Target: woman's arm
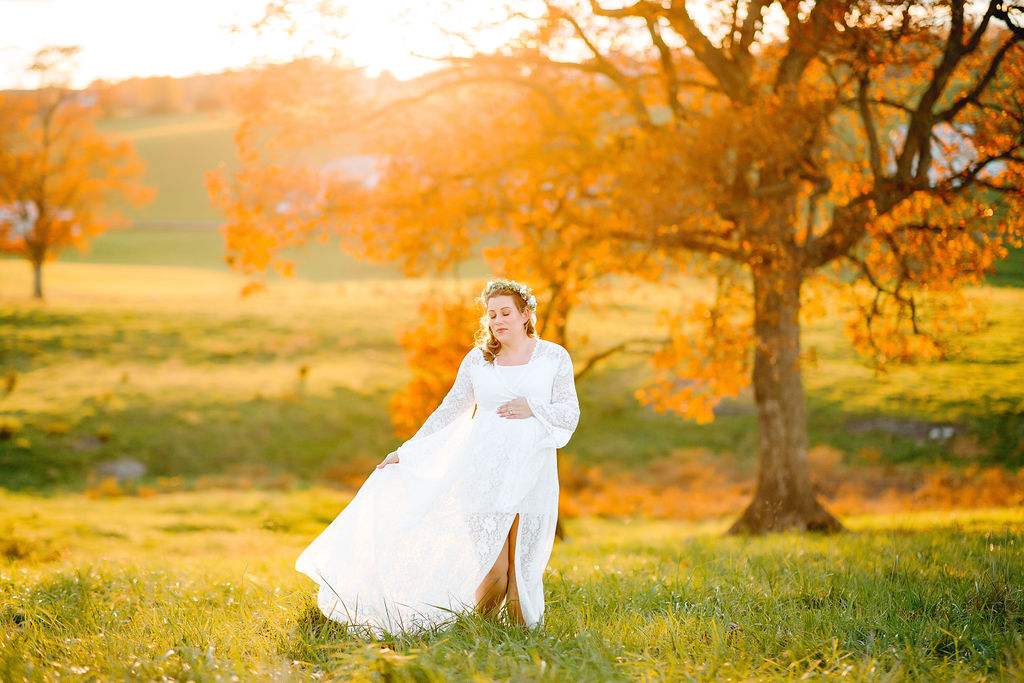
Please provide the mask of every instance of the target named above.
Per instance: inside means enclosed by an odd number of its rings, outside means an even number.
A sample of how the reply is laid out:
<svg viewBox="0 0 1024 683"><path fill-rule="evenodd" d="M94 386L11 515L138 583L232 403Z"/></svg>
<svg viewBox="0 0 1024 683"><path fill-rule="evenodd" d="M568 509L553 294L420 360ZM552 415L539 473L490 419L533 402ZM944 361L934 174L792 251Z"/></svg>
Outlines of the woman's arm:
<svg viewBox="0 0 1024 683"><path fill-rule="evenodd" d="M453 422L462 414L473 409L475 405L475 398L470 373L470 366L472 354L479 351L472 349L463 359L458 370L454 384L440 404L425 421L421 427L406 443L417 440L442 429Z"/></svg>
<svg viewBox="0 0 1024 683"><path fill-rule="evenodd" d="M543 424L547 431L547 435L542 441L542 446L560 448L566 445L578 424L580 410L574 382L574 370L571 358L562 346L560 352L552 389L551 399L548 403L526 397L526 402L534 416Z"/></svg>

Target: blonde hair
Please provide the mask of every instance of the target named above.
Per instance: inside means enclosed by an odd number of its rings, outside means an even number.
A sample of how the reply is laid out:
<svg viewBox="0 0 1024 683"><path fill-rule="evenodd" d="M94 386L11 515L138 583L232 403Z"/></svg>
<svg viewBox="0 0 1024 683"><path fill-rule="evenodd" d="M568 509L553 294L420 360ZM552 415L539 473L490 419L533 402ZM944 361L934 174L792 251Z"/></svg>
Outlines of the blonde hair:
<svg viewBox="0 0 1024 683"><path fill-rule="evenodd" d="M476 344L482 351L484 358L487 362L493 362L502 347L501 342L495 338L489 324L489 318L486 307L490 299L496 296L507 295L511 297L517 309L520 313L529 308L528 300L523 296L523 291L530 292L524 286L513 281L491 281L478 299L485 309L480 321L480 326L477 331L475 337ZM531 308L531 315L524 325L527 337L539 338L535 328L536 316ZM531 299L536 300L531 294Z"/></svg>

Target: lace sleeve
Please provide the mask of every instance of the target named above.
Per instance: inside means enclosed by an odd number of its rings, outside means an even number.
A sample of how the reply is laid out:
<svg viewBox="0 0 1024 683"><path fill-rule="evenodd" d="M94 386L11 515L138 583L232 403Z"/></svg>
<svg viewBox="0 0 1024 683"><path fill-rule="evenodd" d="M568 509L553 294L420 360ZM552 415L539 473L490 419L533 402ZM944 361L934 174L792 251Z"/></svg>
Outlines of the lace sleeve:
<svg viewBox="0 0 1024 683"><path fill-rule="evenodd" d="M547 434L540 444L544 447L560 448L566 445L577 426L580 414L580 410L574 382L574 370L571 358L565 348L560 348L558 363L552 387L551 401L545 403L527 397L527 403L534 415L546 428Z"/></svg>
<svg viewBox="0 0 1024 683"><path fill-rule="evenodd" d="M453 422L462 414L473 409L475 405L475 398L470 373L470 367L472 354L478 351L473 348L463 359L458 370L454 384L440 404L431 414L420 428L406 443L425 437L442 429Z"/></svg>

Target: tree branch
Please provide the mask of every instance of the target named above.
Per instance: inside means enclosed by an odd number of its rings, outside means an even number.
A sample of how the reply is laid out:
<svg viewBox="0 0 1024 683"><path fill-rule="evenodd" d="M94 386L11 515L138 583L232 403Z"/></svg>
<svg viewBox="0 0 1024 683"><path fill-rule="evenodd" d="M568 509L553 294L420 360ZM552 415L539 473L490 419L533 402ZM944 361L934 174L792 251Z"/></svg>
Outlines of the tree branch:
<svg viewBox="0 0 1024 683"><path fill-rule="evenodd" d="M360 118L364 121L372 121L390 110L417 104L441 92L473 84L483 84L506 83L522 87L539 94L556 116L565 123L568 132L579 142L587 148L592 147L593 141L578 128L574 119L566 110L553 92L533 79L503 74L482 74L464 75L466 69L462 67L454 67L445 73L437 73L429 74L430 80L440 79L440 82L417 94L393 100ZM474 58L459 58L459 61L467 60L472 62ZM455 77L448 78L448 74L460 74Z"/></svg>
<svg viewBox="0 0 1024 683"><path fill-rule="evenodd" d="M678 78L673 61L671 52L661 35L658 25L658 19L649 17L646 21L648 31L653 43L658 50L666 95L668 103L676 119L681 120L685 119L686 115L678 96L679 86Z"/></svg>
<svg viewBox="0 0 1024 683"><path fill-rule="evenodd" d="M771 0L755 0L748 5L746 17L740 31L740 46L741 54L745 57L749 57L749 48L752 44L757 31L762 25L763 10L771 4ZM733 56L737 59L741 58L734 51Z"/></svg>
<svg viewBox="0 0 1024 683"><path fill-rule="evenodd" d="M911 322L915 335L919 333L916 316L916 305L913 297L907 297L900 292L900 288L906 280L902 274L898 281L897 285L892 289L887 289L880 283L877 280L871 272L865 261L851 254L843 254L844 257L849 259L859 267L872 287L880 294L885 294L891 297L897 301L909 307L911 311ZM878 314L877 304L878 298L876 294L875 302L872 313Z"/></svg>
<svg viewBox="0 0 1024 683"><path fill-rule="evenodd" d="M581 369L575 373L574 378L577 382L591 371L598 363L619 352L632 352L631 347L637 345L661 345L669 342L669 339L660 339L640 338L626 341L604 350L593 355L588 358Z"/></svg>
<svg viewBox="0 0 1024 683"><path fill-rule="evenodd" d="M979 98L994 77L1003 59L1010 49L1018 42L1024 39L1012 35L1003 43L994 55L982 77L969 92L957 100L946 110L937 114L935 118L938 121L948 122L955 118L967 105L977 102Z"/></svg>
<svg viewBox="0 0 1024 683"><path fill-rule="evenodd" d="M699 61L709 70L719 83L727 96L735 102L748 103L751 97L746 74L724 51L714 46L706 35L699 29L686 9L684 0L672 0L670 8L664 13L671 25L684 39ZM592 6L597 4L591 0Z"/></svg>
<svg viewBox="0 0 1024 683"><path fill-rule="evenodd" d="M635 83L604 56L586 34L582 27L571 14L559 8L549 6L554 16L562 19L571 25L579 38L593 55L598 65L596 69L615 83L626 95L640 123L645 126L653 125L646 106Z"/></svg>
<svg viewBox="0 0 1024 683"><path fill-rule="evenodd" d="M970 185L979 184L979 177L982 171L990 164L1001 161L1009 161L1019 163L1024 163L1024 159L1015 155L1024 145L1023 133L1012 147L997 154L988 155L977 160L955 175L948 177L935 187L936 191L961 189Z"/></svg>
<svg viewBox="0 0 1024 683"><path fill-rule="evenodd" d="M867 98L867 103L891 107L909 114L913 114L915 110L909 106L887 98L881 97L875 97L871 98ZM841 102L845 105L859 104L859 98L855 99L845 99Z"/></svg>
<svg viewBox="0 0 1024 683"><path fill-rule="evenodd" d="M850 251L865 234L867 224L873 213L874 196L866 193L851 199L847 204L834 208L831 223L824 233L817 237L809 236L805 248L808 259L808 266L816 268L822 266Z"/></svg>
<svg viewBox="0 0 1024 683"><path fill-rule="evenodd" d="M913 162L917 157L919 161L915 176L919 175L921 168L920 159L929 155L929 144L931 128L934 122L933 108L947 85L958 63L968 51L963 44L965 24L964 6L966 0L950 0L951 16L950 28L941 60L934 70L928 86L920 97L909 121L903 149L897 159L896 177L905 182L910 181Z"/></svg>
<svg viewBox="0 0 1024 683"><path fill-rule="evenodd" d="M714 46L709 39L695 24L685 7L685 0L673 0L668 8L657 3L642 0L626 7L618 9L606 9L600 6L597 0L589 0L591 9L595 15L613 18L624 18L635 17L647 19L664 16L675 31L681 35L698 60L707 68L716 79L727 96L734 101L745 103L749 101L751 95L747 85L747 80L742 70L724 51Z"/></svg>
<svg viewBox="0 0 1024 683"><path fill-rule="evenodd" d="M776 92L784 86L796 84L799 80L813 57L822 45L827 43L836 30L832 15L836 11L848 5L849 1L838 2L834 0L817 0L814 5L806 21L800 22L794 11L790 19L790 23L787 33L789 38L787 53L780 62L775 83ZM810 30L804 30L810 25Z"/></svg>
<svg viewBox="0 0 1024 683"><path fill-rule="evenodd" d="M626 231L610 231L607 236L629 242L638 242L650 246L686 249L696 252L708 254L716 254L727 257L737 263L743 264L747 262L750 255L730 242L722 240L720 236L708 233L690 232L681 232L659 235L644 235Z"/></svg>

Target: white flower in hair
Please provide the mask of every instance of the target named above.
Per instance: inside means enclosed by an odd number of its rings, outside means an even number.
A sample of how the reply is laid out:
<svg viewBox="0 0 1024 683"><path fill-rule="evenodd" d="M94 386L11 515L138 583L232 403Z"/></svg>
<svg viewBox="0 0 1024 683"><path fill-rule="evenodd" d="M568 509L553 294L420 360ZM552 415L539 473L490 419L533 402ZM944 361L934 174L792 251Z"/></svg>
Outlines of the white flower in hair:
<svg viewBox="0 0 1024 683"><path fill-rule="evenodd" d="M535 313L537 304L536 298L529 287L513 280L490 280L487 284L482 295L485 299L493 287L502 286L515 290L524 300L529 308L533 311L532 317L535 323L536 321Z"/></svg>

